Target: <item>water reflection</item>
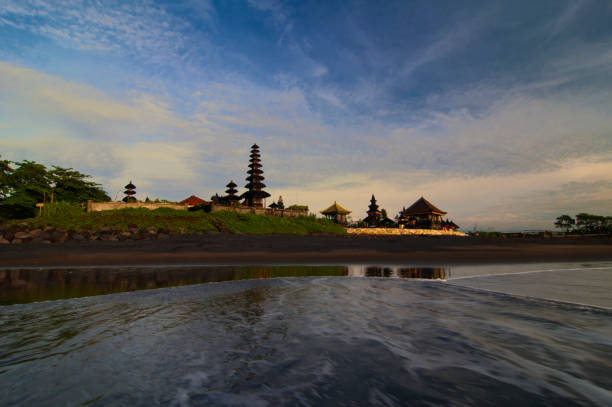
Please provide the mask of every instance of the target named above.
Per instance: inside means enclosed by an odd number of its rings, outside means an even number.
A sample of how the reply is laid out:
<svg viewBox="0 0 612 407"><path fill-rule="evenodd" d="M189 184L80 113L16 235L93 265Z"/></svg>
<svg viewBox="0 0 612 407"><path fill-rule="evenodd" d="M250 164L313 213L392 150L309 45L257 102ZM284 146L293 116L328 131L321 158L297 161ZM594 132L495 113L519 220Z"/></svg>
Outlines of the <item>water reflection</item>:
<svg viewBox="0 0 612 407"><path fill-rule="evenodd" d="M348 276L363 277L384 277L407 278L430 279L438 279L445 280L451 277L450 269L437 267L416 267L394 266L375 266L353 265L348 267Z"/></svg>
<svg viewBox="0 0 612 407"><path fill-rule="evenodd" d="M234 280L286 277L329 276L387 277L438 279L446 279L451 273L443 268L413 268L390 266L303 266L221 266L175 267L162 268L158 267L93 268L51 269L22 269L0 270L0 305L72 298L99 295L122 292Z"/></svg>

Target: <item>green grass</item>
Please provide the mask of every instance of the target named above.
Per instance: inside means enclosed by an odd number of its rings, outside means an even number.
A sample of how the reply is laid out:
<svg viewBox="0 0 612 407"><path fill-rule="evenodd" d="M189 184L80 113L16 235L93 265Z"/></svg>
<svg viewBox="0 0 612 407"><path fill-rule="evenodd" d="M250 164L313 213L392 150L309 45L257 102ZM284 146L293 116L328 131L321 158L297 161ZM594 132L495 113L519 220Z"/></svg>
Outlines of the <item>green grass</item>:
<svg viewBox="0 0 612 407"><path fill-rule="evenodd" d="M209 231L216 232L220 230L232 233L255 234L298 234L302 235L316 233L340 234L345 233L342 227L326 219L317 219L313 216L305 216L297 218L283 218L279 217L249 214L239 214L229 211L221 211L213 213L205 213L201 211L192 212L163 208L152 210L141 208L129 208L118 210L95 212L87 212L79 205L63 203L56 203L47 207L45 215L39 217L17 221L13 221L9 223L25 223L32 227L52 226L64 230L97 230L103 227L109 227L113 229L126 230L130 227L145 228L166 229L177 232L181 230L187 233L203 233Z"/></svg>

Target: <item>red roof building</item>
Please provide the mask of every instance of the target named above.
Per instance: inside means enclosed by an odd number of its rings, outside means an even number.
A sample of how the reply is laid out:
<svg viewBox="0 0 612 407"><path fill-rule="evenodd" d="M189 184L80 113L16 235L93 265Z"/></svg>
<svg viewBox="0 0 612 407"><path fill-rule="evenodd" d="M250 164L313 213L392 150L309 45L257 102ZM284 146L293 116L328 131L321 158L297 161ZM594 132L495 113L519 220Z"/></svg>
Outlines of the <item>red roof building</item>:
<svg viewBox="0 0 612 407"><path fill-rule="evenodd" d="M180 202L180 204L188 205L189 206L193 206L203 204L208 204L210 203L194 195L193 195L189 197Z"/></svg>

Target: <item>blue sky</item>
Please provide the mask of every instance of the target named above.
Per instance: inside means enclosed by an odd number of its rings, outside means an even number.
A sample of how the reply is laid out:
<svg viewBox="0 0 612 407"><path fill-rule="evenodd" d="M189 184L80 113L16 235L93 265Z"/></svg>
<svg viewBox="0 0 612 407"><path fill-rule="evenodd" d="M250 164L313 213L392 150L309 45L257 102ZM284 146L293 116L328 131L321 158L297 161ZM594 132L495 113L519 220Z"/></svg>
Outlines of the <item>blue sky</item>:
<svg viewBox="0 0 612 407"><path fill-rule="evenodd" d="M230 178L243 186L250 144L260 144L269 193L321 210L335 200L352 210L355 218L364 216L372 192L391 215L423 195L447 212L462 226L508 230L551 227L551 220L559 214L586 211L610 215L612 196L612 3L608 1L453 1L343 2L219 1L154 1L0 0L0 155L13 160L29 159L76 168L100 181L112 197L132 178L139 195L179 200L193 193L205 198L222 191Z"/></svg>

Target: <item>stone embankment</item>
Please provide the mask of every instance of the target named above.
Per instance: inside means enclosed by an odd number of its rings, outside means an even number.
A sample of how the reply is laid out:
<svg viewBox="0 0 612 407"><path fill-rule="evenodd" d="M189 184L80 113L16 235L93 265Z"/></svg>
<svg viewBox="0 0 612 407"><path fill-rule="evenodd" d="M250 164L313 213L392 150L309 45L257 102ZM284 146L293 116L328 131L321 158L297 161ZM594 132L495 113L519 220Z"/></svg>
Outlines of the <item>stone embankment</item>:
<svg viewBox="0 0 612 407"><path fill-rule="evenodd" d="M163 228L158 229L151 227L146 229L144 228L131 227L126 230L115 229L108 227L104 227L94 231L83 231L63 230L50 226L32 229L25 225L13 225L9 226L0 226L0 244L41 243L62 243L68 240L83 241L107 240L110 241L164 239L174 235L181 235L186 233L182 230L178 232Z"/></svg>
<svg viewBox="0 0 612 407"><path fill-rule="evenodd" d="M431 236L469 236L466 234L461 232L423 229L410 229L388 228L347 228L346 230L348 234L365 235L415 235L424 236L422 235Z"/></svg>

